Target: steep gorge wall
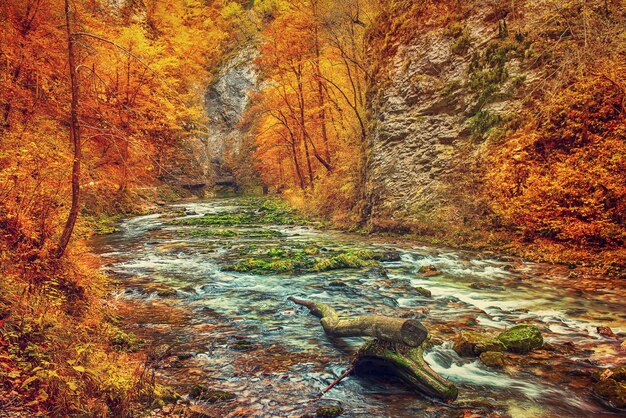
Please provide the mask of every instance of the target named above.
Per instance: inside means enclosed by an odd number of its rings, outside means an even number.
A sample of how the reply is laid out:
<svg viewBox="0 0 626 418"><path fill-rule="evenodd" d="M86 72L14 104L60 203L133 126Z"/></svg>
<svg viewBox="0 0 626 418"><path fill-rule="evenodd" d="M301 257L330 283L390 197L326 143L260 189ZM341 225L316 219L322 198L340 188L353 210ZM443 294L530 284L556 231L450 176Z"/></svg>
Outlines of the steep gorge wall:
<svg viewBox="0 0 626 418"><path fill-rule="evenodd" d="M242 48L220 68L213 82L206 88L203 99L204 108L206 119L206 134L192 139L187 142L188 157L196 168L195 174L185 181L190 184L204 185L210 188L217 186L238 187L238 180L234 175L228 160L231 155L237 154L247 130L244 117L250 102L250 94L258 89L258 77L254 62L258 52L252 47Z"/></svg>
<svg viewBox="0 0 626 418"><path fill-rule="evenodd" d="M534 258L542 258L544 254L559 254L557 258L579 260L594 251L612 273L626 265L626 91L626 7L621 1L583 2L547 0L510 2L433 0L416 3L408 0L385 0L379 17L369 32L370 79L367 103L370 123L367 185L372 229L401 229L445 239L450 245L466 242L513 245L521 253L536 251Z"/></svg>
<svg viewBox="0 0 626 418"><path fill-rule="evenodd" d="M515 84L523 78L529 81L534 75L520 72L518 58L511 56L495 70L485 61L490 49L499 44L502 28L498 17L486 12L484 8L469 9L451 19L443 19L447 12L444 7L439 15L425 6L422 14L399 2L389 2L387 15L383 14L371 34L370 66L373 74L368 93L368 109L370 120L369 193L373 223L380 219L431 223L446 222L467 223L469 218L481 218L487 210L481 196L481 168L478 161L486 146L482 136L492 126L483 126L518 111L520 103ZM480 71L486 72L501 71L507 74L486 88L494 89L487 98L474 81ZM414 23L408 28L396 23L403 18ZM437 17L429 19L428 12L434 12Z"/></svg>

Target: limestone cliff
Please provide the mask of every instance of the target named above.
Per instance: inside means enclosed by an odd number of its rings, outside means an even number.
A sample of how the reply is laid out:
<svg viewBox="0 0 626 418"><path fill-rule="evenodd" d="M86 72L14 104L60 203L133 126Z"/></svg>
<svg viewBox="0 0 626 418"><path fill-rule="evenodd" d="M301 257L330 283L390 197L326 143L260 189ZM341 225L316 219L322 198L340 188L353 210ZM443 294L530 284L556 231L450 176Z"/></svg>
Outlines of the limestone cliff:
<svg viewBox="0 0 626 418"><path fill-rule="evenodd" d="M227 162L229 155L237 153L246 130L243 120L250 98L250 93L257 89L257 74L254 64L254 60L257 54L255 48L249 47L241 50L224 64L215 77L214 81L205 90L203 103L207 119L206 134L188 141L191 157L200 171L194 183L203 184L211 188L218 186L238 187L237 180L234 176Z"/></svg>
<svg viewBox="0 0 626 418"><path fill-rule="evenodd" d="M519 69L519 59L504 48L524 50L523 42L510 41L511 47L504 45L502 21L480 9L470 10L464 15L444 22L420 22L421 16L406 16L390 2L388 17L382 16L371 36L385 37L384 43L372 40L370 52L372 77L368 94L368 110L370 118L369 194L373 219L390 218L419 220L467 221L468 216L481 216L484 210L478 195L480 183L479 166L475 163L485 145L482 137L508 114L515 113L520 104L516 87L532 75L522 74ZM415 20L414 26L408 30L389 21L401 17ZM507 58L497 62L493 55L504 52ZM488 85L478 85L479 77L488 78Z"/></svg>

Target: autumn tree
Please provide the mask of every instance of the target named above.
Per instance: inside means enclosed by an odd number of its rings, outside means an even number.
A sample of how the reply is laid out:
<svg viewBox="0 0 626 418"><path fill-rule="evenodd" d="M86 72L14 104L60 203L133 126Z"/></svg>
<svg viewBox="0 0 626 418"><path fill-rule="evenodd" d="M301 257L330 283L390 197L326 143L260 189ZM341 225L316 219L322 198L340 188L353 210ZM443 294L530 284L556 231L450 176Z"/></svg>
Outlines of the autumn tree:
<svg viewBox="0 0 626 418"><path fill-rule="evenodd" d="M345 213L355 205L363 183L366 151L366 128L364 105L365 66L362 61L364 53L363 36L369 17L364 6L358 1L343 3L327 0L299 0L273 9L271 21L267 23L263 31L258 66L269 83L256 99L257 105L251 112L258 115L255 133L258 146L257 155L258 167L265 182L280 190L299 189L311 199L318 199L319 206L334 205L339 201Z"/></svg>

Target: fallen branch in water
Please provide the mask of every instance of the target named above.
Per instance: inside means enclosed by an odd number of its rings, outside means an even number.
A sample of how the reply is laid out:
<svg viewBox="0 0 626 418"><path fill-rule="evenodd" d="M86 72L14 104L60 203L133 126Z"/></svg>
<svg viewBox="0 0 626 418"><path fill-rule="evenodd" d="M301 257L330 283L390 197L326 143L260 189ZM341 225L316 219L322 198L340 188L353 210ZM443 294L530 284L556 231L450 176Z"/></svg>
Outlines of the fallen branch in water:
<svg viewBox="0 0 626 418"><path fill-rule="evenodd" d="M326 333L331 336L340 337L369 336L391 342L401 343L412 347L416 347L421 345L428 335L426 328L418 320L387 317L374 315L360 316L344 319L339 317L336 311L328 305L320 302L314 302L293 297L288 297L289 300L299 305L305 306L315 315L321 317L321 323Z"/></svg>
<svg viewBox="0 0 626 418"><path fill-rule="evenodd" d="M414 389L433 397L447 401L455 400L458 395L458 389L450 382L440 376L432 370L423 358L423 344L429 333L419 321L371 315L344 319L340 317L334 309L326 304L292 297L288 299L299 305L307 307L315 315L321 318L321 324L328 336L338 337L371 336L377 338L365 344L357 353L352 366L340 377L321 393L317 400L353 371L368 373L377 372L392 373L400 377L409 386Z"/></svg>
<svg viewBox="0 0 626 418"><path fill-rule="evenodd" d="M350 375L354 370L354 365L353 365L348 369L339 377L325 389L321 391L319 395L310 402L314 402L320 399L326 393L339 383L346 377Z"/></svg>

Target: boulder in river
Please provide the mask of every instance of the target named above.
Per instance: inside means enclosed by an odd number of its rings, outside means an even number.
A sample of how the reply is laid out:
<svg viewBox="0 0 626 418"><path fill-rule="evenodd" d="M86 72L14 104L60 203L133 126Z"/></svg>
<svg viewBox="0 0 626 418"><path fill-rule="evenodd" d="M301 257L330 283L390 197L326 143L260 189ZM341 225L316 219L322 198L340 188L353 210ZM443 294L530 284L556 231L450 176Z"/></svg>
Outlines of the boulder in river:
<svg viewBox="0 0 626 418"><path fill-rule="evenodd" d="M613 407L621 409L626 409L626 366L622 366L614 369L607 369L599 375L599 381L595 384L593 389L594 393Z"/></svg>
<svg viewBox="0 0 626 418"><path fill-rule="evenodd" d="M423 287L414 287L414 289L417 293L426 298L432 298L432 294L431 291Z"/></svg>
<svg viewBox="0 0 626 418"><path fill-rule="evenodd" d="M480 360L486 365L490 367L497 368L504 368L504 355L500 352L488 351L480 354Z"/></svg>
<svg viewBox="0 0 626 418"><path fill-rule="evenodd" d="M498 340L503 343L507 351L509 351L520 354L525 354L537 348L543 347L543 338L541 332L535 325L529 324L519 324L503 332L498 336Z"/></svg>
<svg viewBox="0 0 626 418"><path fill-rule="evenodd" d="M606 337L616 337L614 333L610 327L606 326L597 326L596 329L598 333L599 334Z"/></svg>
<svg viewBox="0 0 626 418"><path fill-rule="evenodd" d="M418 271L419 274L423 277L427 278L436 276L440 274L440 272L435 266L431 265L427 266L421 266Z"/></svg>
<svg viewBox="0 0 626 418"><path fill-rule="evenodd" d="M476 332L466 331L468 332L463 332L455 339L453 346L454 351L461 356L468 357L474 357L479 355L484 352L499 352L504 351L506 347L501 341L496 338L485 335Z"/></svg>

